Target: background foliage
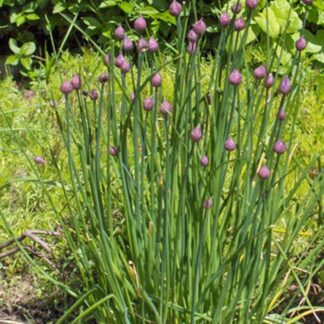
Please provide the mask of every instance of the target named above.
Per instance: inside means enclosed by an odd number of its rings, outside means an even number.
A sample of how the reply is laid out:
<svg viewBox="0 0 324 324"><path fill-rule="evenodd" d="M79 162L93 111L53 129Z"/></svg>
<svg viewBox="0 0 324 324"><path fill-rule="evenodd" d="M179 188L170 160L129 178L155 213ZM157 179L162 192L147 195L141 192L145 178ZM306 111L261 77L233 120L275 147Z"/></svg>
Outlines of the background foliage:
<svg viewBox="0 0 324 324"><path fill-rule="evenodd" d="M37 58L43 58L47 52L52 52L52 45L49 40L49 32L53 34L56 45L61 44L64 38L68 37L68 49L76 49L85 42L82 36L61 14L67 15L70 19L76 19L76 23L101 46L105 47L112 36L114 30L119 23L128 28L129 22L140 14L150 21L151 31L157 36L161 37L167 42L172 44L175 28L175 19L168 13L169 0L130 0L126 1L118 0L80 0L76 1L40 0L35 1L21 0L17 1L4 0L0 2L0 39L2 43L2 53L12 53L5 62L10 65L18 65L21 72L30 78L36 77L31 71L33 62L35 63ZM294 47L294 41L299 37L300 33L304 34L308 42L306 52L316 64L324 64L324 0L315 0L309 11L309 15L305 16L305 7L300 0L274 0L269 2L268 12L269 18L270 45L282 52L282 73L286 73ZM206 48L211 52L217 45L219 38L218 16L221 11L229 8L237 0L223 1L200 0L196 2L198 15L204 17L209 27ZM253 58L257 63L264 59L266 44L266 0L261 0L260 4L253 14L252 25L248 37L248 44L254 44ZM290 15L290 22L284 41L279 41L281 35L283 34L288 15ZM301 30L303 19L307 19L306 30ZM136 38L136 34L129 37ZM243 7L246 1L242 1ZM257 39L258 44L254 46Z"/></svg>

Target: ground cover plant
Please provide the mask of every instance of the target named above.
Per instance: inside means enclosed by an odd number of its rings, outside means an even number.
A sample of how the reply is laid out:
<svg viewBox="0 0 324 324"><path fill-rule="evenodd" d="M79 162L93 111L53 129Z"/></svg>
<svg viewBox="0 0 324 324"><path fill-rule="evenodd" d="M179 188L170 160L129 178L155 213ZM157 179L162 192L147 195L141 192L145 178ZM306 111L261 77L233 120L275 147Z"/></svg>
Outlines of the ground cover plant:
<svg viewBox="0 0 324 324"><path fill-rule="evenodd" d="M136 46L128 39L122 26L115 30L116 41L112 43L105 61L107 72L98 71L98 80L92 84L85 76L81 65L76 73L69 71L59 87L65 98L65 110L57 100L52 101L68 164L69 181L53 149L48 154L56 175L56 179L61 185L65 207L63 211L54 203L51 190L41 180L45 161L41 156L31 159L24 145L24 139L11 132L35 173L40 186L52 207L52 211L60 221L82 283L82 288L71 288L47 275L54 282L78 299L58 322L94 319L98 322L214 322L295 322L309 314L319 322L323 307L313 305L307 296L314 277L324 264L319 258L323 245L319 232L315 230L307 255L296 259L295 243L310 224L321 223L323 182L320 158L316 153L306 165L301 165L294 149L294 141L303 75L300 70L301 54L307 44L301 34L295 45L296 49L289 71L283 77L277 70L282 56L268 47L265 61L251 64L245 60L245 46L252 13L258 2L248 1L243 13L237 6L220 15L221 39L209 66L209 71L205 72L201 56L207 26L199 16L192 26L183 12L195 10L194 6L183 7L173 0L169 10L177 19L177 40L174 57L169 59L159 52L157 40L148 37L150 28L141 16L135 21L134 28L140 37ZM287 289L293 282L297 284L296 290L278 311ZM294 307L299 293L305 300L305 307ZM40 267L23 251L26 258L46 275ZM6 228L10 231L6 218L1 214ZM312 169L318 170L309 178ZM162 85L169 78L168 87ZM171 67L174 73L165 73ZM306 267L307 273L299 272Z"/></svg>

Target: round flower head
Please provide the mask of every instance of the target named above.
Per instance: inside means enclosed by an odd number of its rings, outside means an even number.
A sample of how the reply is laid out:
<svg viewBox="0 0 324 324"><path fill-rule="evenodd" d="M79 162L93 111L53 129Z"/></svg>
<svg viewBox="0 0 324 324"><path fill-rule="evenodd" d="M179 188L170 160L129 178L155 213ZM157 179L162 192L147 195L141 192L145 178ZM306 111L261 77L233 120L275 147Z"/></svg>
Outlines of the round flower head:
<svg viewBox="0 0 324 324"><path fill-rule="evenodd" d="M109 81L109 77L108 73L105 72L100 74L98 80L100 81L98 82L105 83Z"/></svg>
<svg viewBox="0 0 324 324"><path fill-rule="evenodd" d="M231 83L229 84L235 85L239 85L242 81L242 76L238 70L233 70L230 74L228 80Z"/></svg>
<svg viewBox="0 0 324 324"><path fill-rule="evenodd" d="M148 51L152 53L158 51L159 46L156 40L152 37L151 36L148 42L147 41Z"/></svg>
<svg viewBox="0 0 324 324"><path fill-rule="evenodd" d="M134 25L135 30L139 31L137 32L142 32L147 28L147 24L145 19L142 17L140 17L135 20Z"/></svg>
<svg viewBox="0 0 324 324"><path fill-rule="evenodd" d="M259 0L246 0L246 5L249 9L253 9L257 7Z"/></svg>
<svg viewBox="0 0 324 324"><path fill-rule="evenodd" d="M181 13L182 9L182 5L178 2L176 0L172 0L172 1L169 7L169 11L172 16L177 16Z"/></svg>
<svg viewBox="0 0 324 324"><path fill-rule="evenodd" d="M125 60L124 56L121 54L120 54L116 57L115 62L115 66L120 68L123 63Z"/></svg>
<svg viewBox="0 0 324 324"><path fill-rule="evenodd" d="M240 1L236 1L238 2L232 6L231 9L234 14L236 14L240 12L242 8Z"/></svg>
<svg viewBox="0 0 324 324"><path fill-rule="evenodd" d="M303 37L305 36L301 36L295 43L295 46L298 51L300 51L304 50L307 46L307 42L305 38Z"/></svg>
<svg viewBox="0 0 324 324"><path fill-rule="evenodd" d="M73 91L73 87L72 83L68 81L65 81L61 84L60 89L63 94L67 95Z"/></svg>
<svg viewBox="0 0 324 324"><path fill-rule="evenodd" d="M133 104L135 102L136 98L135 93L131 93L130 96L130 100Z"/></svg>
<svg viewBox="0 0 324 324"><path fill-rule="evenodd" d="M196 126L198 127L193 128L191 132L191 140L194 142L198 142L202 137L202 131L200 126Z"/></svg>
<svg viewBox="0 0 324 324"><path fill-rule="evenodd" d="M143 38L140 38L137 43L137 51L138 53L142 53L147 50L148 46L148 42Z"/></svg>
<svg viewBox="0 0 324 324"><path fill-rule="evenodd" d="M133 51L134 47L134 45L132 41L126 36L123 40L122 47L124 51L129 52Z"/></svg>
<svg viewBox="0 0 324 324"><path fill-rule="evenodd" d="M278 154L283 154L287 149L287 147L284 141L280 140L279 140L275 142L273 148L274 152Z"/></svg>
<svg viewBox="0 0 324 324"><path fill-rule="evenodd" d="M291 85L290 80L288 76L285 76L282 80L279 87L279 92L283 94L283 95L287 95L291 90Z"/></svg>
<svg viewBox="0 0 324 324"><path fill-rule="evenodd" d="M146 111L151 111L154 105L154 102L152 98L151 97L149 97L145 99L144 98L143 107Z"/></svg>
<svg viewBox="0 0 324 324"><path fill-rule="evenodd" d="M230 151L234 151L236 147L236 143L234 141L230 136L225 142L224 145L225 150Z"/></svg>
<svg viewBox="0 0 324 324"><path fill-rule="evenodd" d="M110 64L111 58L110 54L106 54L108 55L105 55L104 60L104 64L107 66Z"/></svg>
<svg viewBox="0 0 324 324"><path fill-rule="evenodd" d="M170 114L172 110L172 106L171 103L165 100L164 99L160 106L160 112L162 113L164 117L166 117Z"/></svg>
<svg viewBox="0 0 324 324"><path fill-rule="evenodd" d="M196 22L192 25L192 28L194 31L198 36L202 36L206 31L207 27L204 21L203 22L203 18L202 18Z"/></svg>
<svg viewBox="0 0 324 324"><path fill-rule="evenodd" d="M307 5L312 5L313 1L314 0L303 0L303 3Z"/></svg>
<svg viewBox="0 0 324 324"><path fill-rule="evenodd" d="M274 82L274 78L272 73L269 73L266 79L265 80L265 86L266 88L270 88L273 84Z"/></svg>
<svg viewBox="0 0 324 324"><path fill-rule="evenodd" d="M266 165L264 165L259 169L258 173L257 173L260 178L260 179L265 180L270 177L270 171Z"/></svg>
<svg viewBox="0 0 324 324"><path fill-rule="evenodd" d="M155 73L152 77L151 79L151 83L153 87L160 87L162 83L162 79L160 74L159 73Z"/></svg>
<svg viewBox="0 0 324 324"><path fill-rule="evenodd" d="M261 79L265 78L267 74L266 68L265 65L260 65L260 66L255 69L254 68L253 74L255 78L260 80Z"/></svg>
<svg viewBox="0 0 324 324"><path fill-rule="evenodd" d="M225 27L229 25L231 21L231 20L228 14L226 13L228 12L222 12L219 19L219 22L222 27Z"/></svg>
<svg viewBox="0 0 324 324"><path fill-rule="evenodd" d="M92 98L90 99L94 101L98 99L99 95L97 90L96 89L92 89L89 94L89 97Z"/></svg>
<svg viewBox="0 0 324 324"><path fill-rule="evenodd" d="M115 29L115 37L120 40L123 40L125 36L125 32L124 28L120 25Z"/></svg>
<svg viewBox="0 0 324 324"><path fill-rule="evenodd" d="M120 68L123 73L125 73L129 72L129 71L131 67L130 63L125 60L122 64Z"/></svg>
<svg viewBox="0 0 324 324"><path fill-rule="evenodd" d="M45 164L45 160L41 157L40 156L36 156L34 159L34 162L39 165L44 165Z"/></svg>
<svg viewBox="0 0 324 324"><path fill-rule="evenodd" d="M109 151L110 155L115 156L117 156L118 152L118 151L117 147L113 146L112 145L109 149Z"/></svg>
<svg viewBox="0 0 324 324"><path fill-rule="evenodd" d="M199 37L197 33L192 29L188 32L188 33L187 37L189 41L193 43L197 42L197 41Z"/></svg>
<svg viewBox="0 0 324 324"><path fill-rule="evenodd" d="M234 28L236 31L240 31L244 29L245 27L245 22L243 18L241 17L239 18L237 18L234 23Z"/></svg>
<svg viewBox="0 0 324 324"><path fill-rule="evenodd" d="M72 76L71 84L72 84L73 89L77 89L76 90L80 89L81 85L81 79L79 74L76 74Z"/></svg>
<svg viewBox="0 0 324 324"><path fill-rule="evenodd" d="M205 155L201 157L200 162L203 167L206 167L208 165L209 161L208 157Z"/></svg>
<svg viewBox="0 0 324 324"><path fill-rule="evenodd" d="M210 209L212 206L212 198L210 198L206 200L203 202L203 208L206 209Z"/></svg>
<svg viewBox="0 0 324 324"><path fill-rule="evenodd" d="M189 42L187 46L187 51L190 55L194 54L197 46L198 45L194 42Z"/></svg>
<svg viewBox="0 0 324 324"><path fill-rule="evenodd" d="M286 118L286 113L284 109L285 108L280 108L278 112L277 117L279 121L284 121Z"/></svg>

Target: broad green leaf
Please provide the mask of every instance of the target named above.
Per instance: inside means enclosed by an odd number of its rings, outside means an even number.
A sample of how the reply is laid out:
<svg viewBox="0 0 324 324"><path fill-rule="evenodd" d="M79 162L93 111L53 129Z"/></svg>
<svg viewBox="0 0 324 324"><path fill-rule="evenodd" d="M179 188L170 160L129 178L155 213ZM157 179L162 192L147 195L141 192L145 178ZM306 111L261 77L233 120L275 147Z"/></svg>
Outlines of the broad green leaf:
<svg viewBox="0 0 324 324"><path fill-rule="evenodd" d="M118 5L120 9L124 11L124 12L128 14L132 12L134 8L134 5L132 3L128 2L124 2L126 1L122 2L122 3Z"/></svg>
<svg viewBox="0 0 324 324"><path fill-rule="evenodd" d="M11 38L9 40L9 47L12 52L16 54L20 54L21 49L17 46L17 41L15 39Z"/></svg>
<svg viewBox="0 0 324 324"><path fill-rule="evenodd" d="M140 11L142 15L151 16L156 14L160 14L160 12L153 7L151 6L145 6L145 7L140 10L142 11Z"/></svg>
<svg viewBox="0 0 324 324"><path fill-rule="evenodd" d="M117 5L117 1L115 0L105 0L107 1L103 1L100 5L99 8L106 8L113 7Z"/></svg>
<svg viewBox="0 0 324 324"><path fill-rule="evenodd" d="M311 57L315 60L324 64L324 53L322 52L320 53L315 54ZM324 99L324 92L321 92L323 97ZM323 88L324 86L324 81L323 83Z"/></svg>
<svg viewBox="0 0 324 324"><path fill-rule="evenodd" d="M269 19L268 27L269 29L269 36L272 38L277 38L280 32L280 26L275 14L271 8L270 6L268 9L268 16L265 9L254 19L263 32L267 33L268 29L267 28L267 15Z"/></svg>
<svg viewBox="0 0 324 324"><path fill-rule="evenodd" d="M21 58L20 61L24 68L28 70L31 68L32 63L32 59L29 57L23 57L25 58Z"/></svg>
<svg viewBox="0 0 324 324"><path fill-rule="evenodd" d="M35 52L36 48L35 43L33 42L28 42L24 44L23 45L21 49L21 55L28 56L32 55Z"/></svg>
<svg viewBox="0 0 324 324"><path fill-rule="evenodd" d="M26 15L27 20L33 21L37 20L41 19L40 18L37 14L34 13Z"/></svg>
<svg viewBox="0 0 324 324"><path fill-rule="evenodd" d="M18 57L14 55L9 55L11 56L8 56L5 62L5 64L10 65L18 65L19 61Z"/></svg>
<svg viewBox="0 0 324 324"><path fill-rule="evenodd" d="M100 28L101 24L98 20L93 17L83 17L82 19L84 23L89 27L87 28L94 30L92 29Z"/></svg>
<svg viewBox="0 0 324 324"><path fill-rule="evenodd" d="M64 11L66 8L61 2L59 2L56 4L55 5L53 9L53 12L54 14L57 13Z"/></svg>
<svg viewBox="0 0 324 324"><path fill-rule="evenodd" d="M316 38L312 33L307 30L305 30L304 33L304 35L307 41L307 46L305 50L305 51L309 53L317 53L321 51L322 50L322 46L320 45L323 43L318 42ZM319 42L321 40L321 34L317 34L319 35L318 37Z"/></svg>
<svg viewBox="0 0 324 324"><path fill-rule="evenodd" d="M291 7L291 6L287 0L277 0L273 2L272 1L271 7L277 19L277 21L280 25L280 32L283 33L288 23L287 33L293 33L302 28L302 21L300 20L298 15Z"/></svg>
<svg viewBox="0 0 324 324"><path fill-rule="evenodd" d="M286 64L290 63L292 58L290 53L288 52L279 45L278 44L276 53L278 57L279 59L280 57L280 62L282 65L286 65Z"/></svg>

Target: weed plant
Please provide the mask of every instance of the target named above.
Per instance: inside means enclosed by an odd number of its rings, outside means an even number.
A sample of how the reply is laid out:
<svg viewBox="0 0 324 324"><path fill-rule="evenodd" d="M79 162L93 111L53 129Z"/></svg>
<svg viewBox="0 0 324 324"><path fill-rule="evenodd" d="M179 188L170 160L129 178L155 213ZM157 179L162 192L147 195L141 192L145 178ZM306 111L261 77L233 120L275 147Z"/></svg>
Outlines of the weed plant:
<svg viewBox="0 0 324 324"><path fill-rule="evenodd" d="M313 247L304 258L294 260L294 244L309 220L321 221L323 181L319 156L315 154L307 166L302 168L291 162L295 153L293 145L298 108L293 102L300 100L301 81L300 62L303 46L296 45L296 52L288 75L281 77L277 72L281 57L268 47L267 60L255 68L245 61L245 44L254 6L251 0L241 12L237 6L220 17L221 36L209 72L203 71L201 54L203 49L206 26L202 18L198 19L194 2L185 8L173 1L169 11L177 18L177 40L172 60L168 62L158 49L156 40L149 38L149 27L141 16L133 24L139 35L135 53L126 51L124 30L120 26L105 58L107 70L98 76L97 88L92 90L77 70L70 81L63 81L60 88L65 98L65 111L58 104L54 106L68 161L69 183L65 183L62 169L53 154L52 160L61 181L66 207L70 216L63 228L83 286L73 292L67 286L60 285L78 299L58 322L70 321L77 322L92 319L99 323L274 323L297 322L302 316L311 315L316 319L323 308L313 306L307 295L310 284L323 265L323 261L317 262L323 243L316 234L312 241ZM275 309L281 304L284 292L293 281L299 286L277 315ZM164 77L174 79L171 89L163 87L164 71L170 65L177 67L173 74ZM296 201L296 193L305 181L309 189ZM305 298L305 307L294 308L299 293ZM51 199L50 191L45 188L45 192L58 218L60 213ZM192 9L197 20L191 27L187 17ZM319 171L311 179L308 174L315 166ZM295 182L287 186L287 178L293 173ZM301 274L298 270L309 266L309 271ZM116 205L123 217L115 216Z"/></svg>

